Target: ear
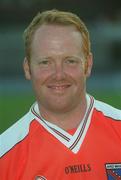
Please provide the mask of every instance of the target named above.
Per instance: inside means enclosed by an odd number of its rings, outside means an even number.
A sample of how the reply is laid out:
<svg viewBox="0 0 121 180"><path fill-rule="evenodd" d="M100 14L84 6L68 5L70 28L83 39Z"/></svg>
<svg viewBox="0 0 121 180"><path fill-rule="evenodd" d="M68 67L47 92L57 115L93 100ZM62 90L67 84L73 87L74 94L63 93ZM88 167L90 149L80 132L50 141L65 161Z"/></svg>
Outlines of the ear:
<svg viewBox="0 0 121 180"><path fill-rule="evenodd" d="M90 53L87 58L86 60L85 67L85 73L88 78L90 76L93 64L93 57L92 53Z"/></svg>
<svg viewBox="0 0 121 180"><path fill-rule="evenodd" d="M26 79L29 80L31 79L31 76L30 65L26 57L25 56L23 63L23 67Z"/></svg>

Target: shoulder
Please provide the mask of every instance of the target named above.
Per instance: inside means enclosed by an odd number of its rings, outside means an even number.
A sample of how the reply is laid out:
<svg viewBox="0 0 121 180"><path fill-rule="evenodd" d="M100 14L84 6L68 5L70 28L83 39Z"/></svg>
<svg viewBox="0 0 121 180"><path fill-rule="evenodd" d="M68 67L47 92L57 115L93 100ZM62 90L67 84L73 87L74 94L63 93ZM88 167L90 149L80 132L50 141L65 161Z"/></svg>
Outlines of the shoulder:
<svg viewBox="0 0 121 180"><path fill-rule="evenodd" d="M29 132L29 128L30 124L33 119L31 111L30 111L26 114L14 124L4 132L0 135L0 147L1 145L0 152L0 157L1 157L6 153L14 146L25 138Z"/></svg>
<svg viewBox="0 0 121 180"><path fill-rule="evenodd" d="M112 119L121 121L121 110L118 109L113 107L110 105L105 103L98 100L95 100L94 103L94 107L97 111L101 112L104 116Z"/></svg>

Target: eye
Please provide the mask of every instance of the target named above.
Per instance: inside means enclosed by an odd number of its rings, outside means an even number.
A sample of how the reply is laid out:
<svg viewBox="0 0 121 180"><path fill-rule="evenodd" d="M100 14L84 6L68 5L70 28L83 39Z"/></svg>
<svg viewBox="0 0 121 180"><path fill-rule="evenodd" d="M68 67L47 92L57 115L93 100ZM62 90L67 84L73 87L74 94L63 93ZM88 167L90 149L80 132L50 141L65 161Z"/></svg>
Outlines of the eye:
<svg viewBox="0 0 121 180"><path fill-rule="evenodd" d="M44 65L49 65L50 63L50 61L48 60L41 60L40 59L39 64Z"/></svg>
<svg viewBox="0 0 121 180"><path fill-rule="evenodd" d="M47 59L42 59L38 61L38 64L42 66L49 66L51 63L51 61Z"/></svg>
<svg viewBox="0 0 121 180"><path fill-rule="evenodd" d="M78 60L76 59L70 59L72 58L66 60L67 65L68 64L77 64L78 62Z"/></svg>

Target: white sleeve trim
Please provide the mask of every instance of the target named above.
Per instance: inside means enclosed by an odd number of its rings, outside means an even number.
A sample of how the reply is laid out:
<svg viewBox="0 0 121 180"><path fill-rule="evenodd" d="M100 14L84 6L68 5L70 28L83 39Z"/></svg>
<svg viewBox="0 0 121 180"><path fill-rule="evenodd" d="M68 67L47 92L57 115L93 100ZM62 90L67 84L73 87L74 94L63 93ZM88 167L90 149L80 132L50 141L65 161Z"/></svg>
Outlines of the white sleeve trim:
<svg viewBox="0 0 121 180"><path fill-rule="evenodd" d="M29 126L32 120L33 120L32 117L31 112L29 112L19 120L4 132L0 135L0 157L1 157L6 153L15 145L25 138L26 136L29 132Z"/></svg>
<svg viewBox="0 0 121 180"><path fill-rule="evenodd" d="M94 106L97 110L102 112L105 116L109 117L115 120L121 120L121 110L115 108L103 102L96 100L95 101Z"/></svg>

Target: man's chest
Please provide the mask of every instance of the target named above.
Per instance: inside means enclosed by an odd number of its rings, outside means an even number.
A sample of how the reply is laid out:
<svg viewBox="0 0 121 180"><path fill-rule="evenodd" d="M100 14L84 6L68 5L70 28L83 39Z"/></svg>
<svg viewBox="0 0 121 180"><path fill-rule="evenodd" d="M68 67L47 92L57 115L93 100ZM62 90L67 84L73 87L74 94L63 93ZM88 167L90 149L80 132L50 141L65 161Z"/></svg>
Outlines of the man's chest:
<svg viewBox="0 0 121 180"><path fill-rule="evenodd" d="M81 179L104 180L109 179L117 174L117 176L121 176L121 157L120 150L118 150L119 145L114 142L114 144L107 138L105 138L104 142L103 139L99 135L92 139L93 133L92 135L88 134L87 135L84 140L81 146L79 152L75 153L70 149L53 136L49 134L43 133L44 134L40 138L36 138L36 140L31 141L28 148L26 161L24 165L25 169L24 168L23 179L36 179L37 176L44 177L49 180L53 179L57 180L61 179L65 180L76 179Z"/></svg>

